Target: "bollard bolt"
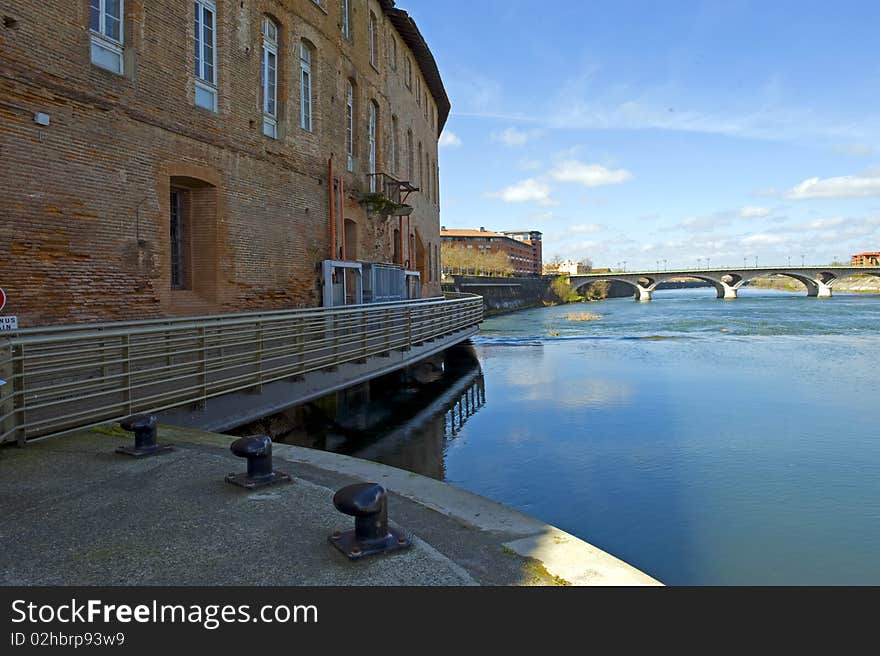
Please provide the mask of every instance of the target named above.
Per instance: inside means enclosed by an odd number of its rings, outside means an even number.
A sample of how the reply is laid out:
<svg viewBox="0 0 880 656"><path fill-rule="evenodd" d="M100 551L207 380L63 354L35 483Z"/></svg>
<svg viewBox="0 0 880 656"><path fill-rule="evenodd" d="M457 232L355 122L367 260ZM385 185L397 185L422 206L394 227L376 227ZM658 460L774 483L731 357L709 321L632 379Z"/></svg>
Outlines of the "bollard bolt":
<svg viewBox="0 0 880 656"><path fill-rule="evenodd" d="M135 438L135 447L120 447L116 449L117 453L139 458L149 457L173 451L175 447L157 443L157 429L158 421L155 415L141 415L127 418L119 423L125 431L134 432Z"/></svg>
<svg viewBox="0 0 880 656"><path fill-rule="evenodd" d="M337 531L330 536L329 541L353 561L367 556L404 549L411 547L411 542L404 534L388 525L387 508L387 493L383 487L374 483L359 483L342 488L335 493L333 500L334 506L342 513L355 517L355 529L341 534Z"/></svg>
<svg viewBox="0 0 880 656"><path fill-rule="evenodd" d="M247 473L231 473L226 476L226 482L251 490L276 484L291 481L290 475L272 469L272 442L269 436L252 436L241 438L233 442L230 448L234 455L247 459Z"/></svg>

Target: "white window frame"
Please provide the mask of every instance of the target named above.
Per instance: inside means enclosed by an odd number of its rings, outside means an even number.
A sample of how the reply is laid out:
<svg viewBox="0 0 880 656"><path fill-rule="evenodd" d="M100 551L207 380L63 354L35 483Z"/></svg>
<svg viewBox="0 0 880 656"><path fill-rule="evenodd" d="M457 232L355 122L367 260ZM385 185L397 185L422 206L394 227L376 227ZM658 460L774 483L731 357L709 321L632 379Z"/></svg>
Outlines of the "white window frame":
<svg viewBox="0 0 880 656"><path fill-rule="evenodd" d="M368 129L369 143L369 159L370 189L371 193L377 192L377 136L378 108L375 101L371 101L369 109Z"/></svg>
<svg viewBox="0 0 880 656"><path fill-rule="evenodd" d="M341 9L342 13L341 24L341 30L343 35L347 41L351 39L351 0L341 0Z"/></svg>
<svg viewBox="0 0 880 656"><path fill-rule="evenodd" d="M194 22L194 40L199 49L195 63L198 67L195 77L195 101L196 105L213 112L217 112L218 89L217 82L218 77L217 62L217 13L215 0L193 0L195 13ZM204 17L206 11L211 13L212 19L211 67L212 79L207 79L206 74L206 61L204 57Z"/></svg>
<svg viewBox="0 0 880 656"><path fill-rule="evenodd" d="M277 140L278 132L278 69L279 65L278 48L278 37L279 25L272 19L264 14L262 28L263 45L262 49L261 72L262 106L263 112L263 134ZM270 56L274 56L274 69L270 96L270 68L269 64ZM274 39L271 33L274 29Z"/></svg>
<svg viewBox="0 0 880 656"><path fill-rule="evenodd" d="M312 49L304 40L300 42L300 78L301 128L309 132L313 132L312 89L312 83L313 79L312 74Z"/></svg>
<svg viewBox="0 0 880 656"><path fill-rule="evenodd" d="M92 64L121 75L124 71L124 19L125 13L124 0L119 0L119 16L115 17L119 24L119 38L115 39L107 34L107 0L89 0L90 56ZM98 30L94 29L91 24L91 15L93 7L98 10Z"/></svg>
<svg viewBox="0 0 880 656"><path fill-rule="evenodd" d="M351 81L347 81L346 104L346 141L347 163L347 169L350 173L354 171L354 86Z"/></svg>

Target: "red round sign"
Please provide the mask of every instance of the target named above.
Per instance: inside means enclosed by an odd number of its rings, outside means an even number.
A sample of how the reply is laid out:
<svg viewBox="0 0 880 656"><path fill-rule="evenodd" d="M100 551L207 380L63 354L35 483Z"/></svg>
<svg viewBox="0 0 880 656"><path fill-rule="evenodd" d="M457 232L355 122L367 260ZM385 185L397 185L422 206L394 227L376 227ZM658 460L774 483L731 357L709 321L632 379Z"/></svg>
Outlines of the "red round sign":
<svg viewBox="0 0 880 656"><path fill-rule="evenodd" d="M2 311L5 306L6 302L7 299L6 294L2 288L0 288L0 311Z"/></svg>

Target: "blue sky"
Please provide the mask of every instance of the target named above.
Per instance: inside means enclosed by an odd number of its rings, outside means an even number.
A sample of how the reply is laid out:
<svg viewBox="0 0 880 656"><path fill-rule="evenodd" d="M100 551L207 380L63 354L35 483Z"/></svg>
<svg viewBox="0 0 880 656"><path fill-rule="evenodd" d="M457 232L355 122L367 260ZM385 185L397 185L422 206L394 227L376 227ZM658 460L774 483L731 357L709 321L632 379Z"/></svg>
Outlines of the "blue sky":
<svg viewBox="0 0 880 656"><path fill-rule="evenodd" d="M880 2L696 1L565 1L546 3L517 0L403 0L398 4L414 16L435 55L454 108L441 141L442 224L450 228L535 229L543 231L545 259L590 257L597 266L653 267L665 259L668 266L696 266L699 258L715 264L759 263L826 262L880 246Z"/></svg>

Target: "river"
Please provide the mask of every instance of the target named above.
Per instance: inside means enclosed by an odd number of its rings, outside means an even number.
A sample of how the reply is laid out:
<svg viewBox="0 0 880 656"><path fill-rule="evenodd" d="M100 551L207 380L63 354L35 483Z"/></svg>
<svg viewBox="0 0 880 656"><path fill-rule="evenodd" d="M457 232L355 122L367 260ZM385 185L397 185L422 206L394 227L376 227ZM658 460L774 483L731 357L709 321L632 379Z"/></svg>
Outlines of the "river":
<svg viewBox="0 0 880 656"><path fill-rule="evenodd" d="M650 304L624 299L528 310L487 320L470 348L456 350L434 382L374 393L368 420L357 430L325 430L319 445L432 476L517 508L576 535L670 584L880 584L880 405L875 391L880 362L880 296L840 295L827 301L774 290L743 289L737 301L719 301L710 288L661 291ZM589 321L578 320L584 311L601 316Z"/></svg>

